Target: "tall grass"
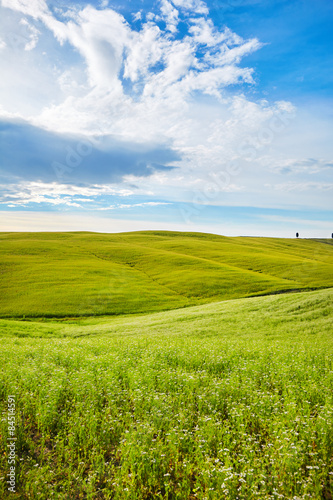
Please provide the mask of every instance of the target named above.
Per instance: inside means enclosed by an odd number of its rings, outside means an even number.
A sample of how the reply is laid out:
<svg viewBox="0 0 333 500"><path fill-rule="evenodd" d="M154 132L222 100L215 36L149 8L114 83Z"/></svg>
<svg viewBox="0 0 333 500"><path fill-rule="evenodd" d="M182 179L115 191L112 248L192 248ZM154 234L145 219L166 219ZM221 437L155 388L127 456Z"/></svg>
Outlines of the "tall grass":
<svg viewBox="0 0 333 500"><path fill-rule="evenodd" d="M237 300L173 311L130 317L84 319L59 322L29 322L1 321L0 383L3 417L1 423L0 498L41 499L180 499L218 500L223 499L333 499L333 337L332 332L333 290L321 291ZM6 491L5 476L7 472L6 440L7 436L6 405L8 394L15 394L17 403L18 493L10 494Z"/></svg>

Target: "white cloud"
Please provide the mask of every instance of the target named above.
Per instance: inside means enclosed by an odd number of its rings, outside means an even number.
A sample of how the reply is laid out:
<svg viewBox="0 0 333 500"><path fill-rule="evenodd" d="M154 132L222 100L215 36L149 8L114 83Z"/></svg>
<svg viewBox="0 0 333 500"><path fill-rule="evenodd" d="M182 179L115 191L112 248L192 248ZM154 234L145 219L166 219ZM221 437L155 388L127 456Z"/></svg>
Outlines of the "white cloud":
<svg viewBox="0 0 333 500"><path fill-rule="evenodd" d="M211 19L208 19L204 17L200 17L198 18L191 18L190 21L192 25L190 26L189 31L193 37L194 41L199 44L206 45L209 47L217 46L223 42L229 45L228 46L232 45L243 44L243 39L226 27L222 32L216 29ZM227 45L223 47L227 49Z"/></svg>
<svg viewBox="0 0 333 500"><path fill-rule="evenodd" d="M162 202L142 202L144 203L128 204L118 204L100 208L96 209L99 211L105 211L119 209L135 208L142 207L153 207L163 205L169 205L172 203Z"/></svg>
<svg viewBox="0 0 333 500"><path fill-rule="evenodd" d="M306 174L310 175L322 173L326 171L330 172L333 167L333 161L328 161L324 159L320 158L315 159L313 158L303 158L299 159L295 158L285 159L279 161L273 160L268 161L268 166L273 172L277 172L283 174Z"/></svg>
<svg viewBox="0 0 333 500"><path fill-rule="evenodd" d="M194 70L190 71L190 68L194 65L196 60L193 48L188 41L175 42L170 44L167 52L163 54L163 61L165 65L165 68L156 74L150 75L146 82L143 93L143 97L147 97L154 96L162 98L168 97L177 87L173 87L174 84L184 82L186 78L189 78L189 73L193 78L197 75ZM189 89L184 88L183 99L186 99Z"/></svg>
<svg viewBox="0 0 333 500"><path fill-rule="evenodd" d="M26 19L21 19L20 22L21 25L26 27L26 28L28 32L28 36L29 40L25 43L24 48L25 51L33 50L36 46L37 45L40 33L38 29L34 26L29 23Z"/></svg>
<svg viewBox="0 0 333 500"><path fill-rule="evenodd" d="M63 205L71 207L82 208L81 205L76 202L65 196L64 197L48 195L34 194L23 192L20 192L9 195L5 195L1 198L5 201L0 201L0 204L5 205L9 207L26 207L29 203L41 204L45 204L51 206L56 206Z"/></svg>
<svg viewBox="0 0 333 500"><path fill-rule="evenodd" d="M286 192L293 191L298 191L298 192L318 190L321 191L331 191L333 188L333 183L321 182L290 182L286 183L276 184L272 186L268 185L266 186L275 190L280 191Z"/></svg>
<svg viewBox="0 0 333 500"><path fill-rule="evenodd" d="M224 44L219 54L214 56L208 55L206 59L210 62L221 66L233 64L239 64L241 60L244 56L248 55L256 51L262 47L262 45L257 39L253 39L246 42L241 45L234 47L230 49L226 44Z"/></svg>
<svg viewBox="0 0 333 500"><path fill-rule="evenodd" d="M173 4L178 8L188 11L192 11L198 14L208 14L209 12L207 5L202 1L200 0L172 0Z"/></svg>
<svg viewBox="0 0 333 500"><path fill-rule="evenodd" d="M75 207L82 207L78 202L91 202L103 196L118 196L125 197L133 194L133 190L123 187L108 185L74 186L76 185L61 184L54 182L53 183L33 182L21 182L17 184L6 184L0 185L1 192L0 199L0 204L4 205L19 206L26 206L31 203L44 203L50 205L65 205Z"/></svg>
<svg viewBox="0 0 333 500"><path fill-rule="evenodd" d="M41 18L45 15L47 15L49 11L45 0L2 0L2 6L11 9L18 11L26 15L28 15L36 19Z"/></svg>
<svg viewBox="0 0 333 500"><path fill-rule="evenodd" d="M111 9L99 11L89 6L84 9L79 15L76 23L70 23L68 37L70 41L81 53L86 60L91 86L97 85L101 88L107 88L111 86L114 94L119 93L120 97L122 93L121 83L118 78L123 60L123 51L128 44L131 37L131 33L129 28L123 18L117 13Z"/></svg>
<svg viewBox="0 0 333 500"><path fill-rule="evenodd" d="M139 11L138 12L132 15L133 19L133 21L140 21L142 18L142 13L143 12Z"/></svg>
<svg viewBox="0 0 333 500"><path fill-rule="evenodd" d="M132 37L127 48L127 56L124 62L124 77L129 78L132 82L136 82L140 75L144 77L148 74L149 68L153 66L158 62L162 60L164 55L165 50L169 43L163 40L160 30L156 25L148 23L144 25L140 32L132 32Z"/></svg>
<svg viewBox="0 0 333 500"><path fill-rule="evenodd" d="M55 35L60 42L63 43L67 36L67 30L65 25L59 21L54 17L52 15L48 8L47 4L45 0L2 0L2 6L11 9L20 13L31 17L36 20L41 20Z"/></svg>
<svg viewBox="0 0 333 500"><path fill-rule="evenodd" d="M166 20L167 25L167 29L174 34L177 30L177 28L179 20L179 15L177 9L174 8L171 3L167 0L161 0L161 9L162 19Z"/></svg>

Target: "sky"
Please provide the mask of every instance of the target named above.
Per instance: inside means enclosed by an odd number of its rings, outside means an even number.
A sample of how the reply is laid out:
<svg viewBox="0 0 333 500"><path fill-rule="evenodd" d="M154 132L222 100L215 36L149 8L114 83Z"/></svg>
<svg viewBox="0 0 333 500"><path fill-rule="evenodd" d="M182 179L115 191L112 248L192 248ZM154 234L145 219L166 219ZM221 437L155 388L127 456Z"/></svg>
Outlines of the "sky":
<svg viewBox="0 0 333 500"><path fill-rule="evenodd" d="M333 230L333 33L333 2L329 0L183 0L111 0L66 2L62 0L0 0L0 231L91 231L112 232L146 230L196 231L228 235L287 237L331 237Z"/></svg>

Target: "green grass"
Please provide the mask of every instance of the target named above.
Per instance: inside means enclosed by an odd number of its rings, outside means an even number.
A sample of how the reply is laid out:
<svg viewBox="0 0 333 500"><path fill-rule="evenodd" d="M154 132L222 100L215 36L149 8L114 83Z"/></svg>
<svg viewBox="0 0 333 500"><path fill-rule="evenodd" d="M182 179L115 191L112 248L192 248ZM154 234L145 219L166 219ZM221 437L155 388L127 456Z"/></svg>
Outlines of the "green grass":
<svg viewBox="0 0 333 500"><path fill-rule="evenodd" d="M333 491L333 337L332 333L333 289L241 299L145 315L36 321L1 320L0 357L1 436L0 461L1 473L0 498L41 499L187 500L316 499L332 500ZM195 235L191 259L209 257L209 263L225 259L237 269L257 263L262 271L281 272L271 258L279 252L286 260L303 262L299 256L307 247L311 270L315 248L318 283L321 271L329 262L319 243L308 241L286 242L279 240L262 240L267 249L260 258L260 240L212 238L211 252L204 257L207 238ZM8 494L4 480L7 469L7 397L15 394L17 409L16 433L17 471L17 494ZM172 250L178 256L188 250L190 237L180 239L156 235L155 248L146 250L151 256L162 248L167 258ZM136 268L145 269L143 254L146 234L133 236L139 256L135 257L128 235L129 254ZM59 247L59 261L68 262L69 251L82 257L84 251L74 248L73 240L81 236L61 236L66 245ZM175 275L168 276L166 257L163 270L155 271L154 279L176 283ZM36 264L41 254L26 256L28 237L16 236L21 243L22 261L28 256ZM55 255L51 236L41 240L46 254ZM106 247L116 244L99 235L105 246L98 251L102 259L109 259ZM303 286L314 286L314 274ZM92 235L92 245L96 245L96 235ZM31 249L37 240L33 235Z"/></svg>
<svg viewBox="0 0 333 500"><path fill-rule="evenodd" d="M156 232L138 232L117 234L75 233L0 233L0 317L54 317L132 314L167 310L222 300L296 290L314 289L333 286L333 247L330 240L314 240L266 238L234 238L196 233Z"/></svg>

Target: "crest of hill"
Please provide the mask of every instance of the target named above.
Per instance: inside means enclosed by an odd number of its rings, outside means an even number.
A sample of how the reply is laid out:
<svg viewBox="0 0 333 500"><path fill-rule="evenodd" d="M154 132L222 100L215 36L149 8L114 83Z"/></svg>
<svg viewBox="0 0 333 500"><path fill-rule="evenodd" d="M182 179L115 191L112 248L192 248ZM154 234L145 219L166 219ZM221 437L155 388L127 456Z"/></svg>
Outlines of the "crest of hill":
<svg viewBox="0 0 333 500"><path fill-rule="evenodd" d="M210 234L154 231L108 234L81 232L53 233L0 233L0 317L55 317L128 314L159 311L243 297L333 287L333 247L331 240L266 238L262 237L227 237Z"/></svg>

